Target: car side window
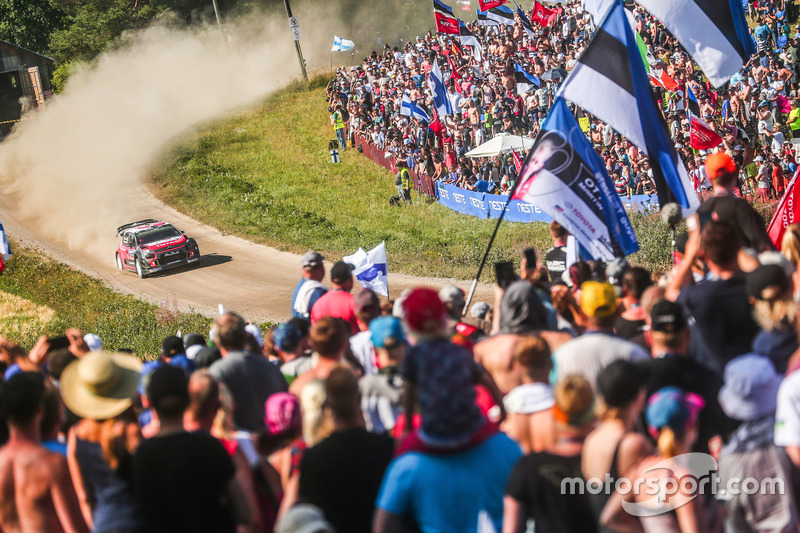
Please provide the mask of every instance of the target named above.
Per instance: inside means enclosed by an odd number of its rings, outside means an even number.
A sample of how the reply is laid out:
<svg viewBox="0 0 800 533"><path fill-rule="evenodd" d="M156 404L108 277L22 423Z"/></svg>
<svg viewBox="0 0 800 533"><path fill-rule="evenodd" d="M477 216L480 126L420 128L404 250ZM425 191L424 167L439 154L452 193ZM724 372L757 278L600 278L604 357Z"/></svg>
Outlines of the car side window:
<svg viewBox="0 0 800 533"><path fill-rule="evenodd" d="M125 246L131 247L133 243L133 240L131 234L125 234L123 238L123 242Z"/></svg>

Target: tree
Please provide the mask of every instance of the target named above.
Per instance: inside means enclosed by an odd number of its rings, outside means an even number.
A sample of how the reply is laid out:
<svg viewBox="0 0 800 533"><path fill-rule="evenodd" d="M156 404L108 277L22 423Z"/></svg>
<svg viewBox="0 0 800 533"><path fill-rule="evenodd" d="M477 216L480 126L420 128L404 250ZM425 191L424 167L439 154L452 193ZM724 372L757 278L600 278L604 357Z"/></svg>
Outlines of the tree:
<svg viewBox="0 0 800 533"><path fill-rule="evenodd" d="M48 44L51 33L65 27L65 13L47 0L0 0L0 39L42 54L49 54Z"/></svg>

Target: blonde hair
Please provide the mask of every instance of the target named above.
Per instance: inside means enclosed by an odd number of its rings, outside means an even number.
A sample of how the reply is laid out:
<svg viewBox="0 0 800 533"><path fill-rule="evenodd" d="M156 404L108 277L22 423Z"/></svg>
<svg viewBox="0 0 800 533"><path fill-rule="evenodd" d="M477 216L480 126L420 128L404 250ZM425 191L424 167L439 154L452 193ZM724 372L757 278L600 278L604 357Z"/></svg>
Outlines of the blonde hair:
<svg viewBox="0 0 800 533"><path fill-rule="evenodd" d="M673 429L667 426L662 428L658 438L657 447L660 454L666 458L672 458L678 454L678 437Z"/></svg>
<svg viewBox="0 0 800 533"><path fill-rule="evenodd" d="M781 253L795 265L796 268L800 262L800 224L795 223L788 226L785 231L781 243Z"/></svg>
<svg viewBox="0 0 800 533"><path fill-rule="evenodd" d="M316 379L304 385L300 397L300 401L302 413L302 429L304 442L309 447L314 445L329 435L332 431L332 422L324 405L326 398L324 380Z"/></svg>
<svg viewBox="0 0 800 533"><path fill-rule="evenodd" d="M591 385L585 377L578 375L568 375L555 387L555 412L557 419L561 418L562 422L572 426L582 426L594 421L595 396Z"/></svg>
<svg viewBox="0 0 800 533"><path fill-rule="evenodd" d="M775 294L773 288L769 287L762 292L762 295L767 292L767 300L757 299L753 307L753 314L755 319L764 331L771 331L780 329L787 324L795 324L798 313L798 306L792 299L772 299L780 296L779 294Z"/></svg>
<svg viewBox="0 0 800 533"><path fill-rule="evenodd" d="M235 407L233 396L223 382L219 382L219 397L220 405L213 423L211 432L215 437L225 439L233 439L236 431L233 415Z"/></svg>

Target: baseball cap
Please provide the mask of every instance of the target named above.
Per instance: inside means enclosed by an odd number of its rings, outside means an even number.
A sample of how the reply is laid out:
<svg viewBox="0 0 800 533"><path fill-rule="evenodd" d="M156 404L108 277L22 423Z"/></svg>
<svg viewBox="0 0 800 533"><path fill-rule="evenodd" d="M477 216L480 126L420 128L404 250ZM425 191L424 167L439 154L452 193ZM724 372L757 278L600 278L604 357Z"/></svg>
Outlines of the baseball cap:
<svg viewBox="0 0 800 533"><path fill-rule="evenodd" d="M779 288L778 296L786 293L790 287L790 281L783 267L775 264L769 264L760 266L747 275L747 288L749 296L759 300L765 300L763 293L767 288L775 286Z"/></svg>
<svg viewBox="0 0 800 533"><path fill-rule="evenodd" d="M327 533L334 531L332 526L327 522L321 509L315 505L304 503L300 503L291 507L276 525L275 529L276 533L318 533L322 532Z"/></svg>
<svg viewBox="0 0 800 533"><path fill-rule="evenodd" d="M300 426L301 422L301 413L299 401L294 395L287 392L278 392L270 395L265 404L265 425L269 433L273 435L279 435Z"/></svg>
<svg viewBox="0 0 800 533"><path fill-rule="evenodd" d="M615 285L620 283L623 275L630 267L629 263L625 257L621 257L613 260L606 266L605 273L610 283L615 284Z"/></svg>
<svg viewBox="0 0 800 533"><path fill-rule="evenodd" d="M281 323L275 327L272 333L273 343L276 348L281 351L290 351L296 348L300 342L302 335L298 328L290 323Z"/></svg>
<svg viewBox="0 0 800 533"><path fill-rule="evenodd" d="M367 313L380 313L380 302L376 294L372 290L366 289L362 289L354 295L354 307L356 311L361 311Z"/></svg>
<svg viewBox="0 0 800 533"><path fill-rule="evenodd" d="M620 359L613 362L601 371L597 379L597 389L607 406L613 408L626 406L634 400L644 386L646 376L643 368L629 361Z"/></svg>
<svg viewBox="0 0 800 533"><path fill-rule="evenodd" d="M195 333L187 333L183 338L183 342L184 348L188 349L190 346L197 345L205 345L205 338L201 334Z"/></svg>
<svg viewBox="0 0 800 533"><path fill-rule="evenodd" d="M452 304L453 307L459 307L464 305L464 294L463 290L456 286L450 285L441 289L438 294L441 301L446 304Z"/></svg>
<svg viewBox="0 0 800 533"><path fill-rule="evenodd" d="M375 319L370 322L369 327L371 334L371 338L373 345L377 348L385 348L389 349L406 342L406 337L402 326L402 322L397 318L392 316L383 316Z"/></svg>
<svg viewBox="0 0 800 533"><path fill-rule="evenodd" d="M763 157L759 155L753 160L756 162L763 162L764 160L764 158Z"/></svg>
<svg viewBox="0 0 800 533"><path fill-rule="evenodd" d="M308 251L302 256L301 263L302 268L312 268L320 266L323 264L324 258L322 255L317 252L313 251Z"/></svg>
<svg viewBox="0 0 800 533"><path fill-rule="evenodd" d="M437 292L428 288L419 288L411 291L402 303L403 318L411 331L424 334L433 334L439 332L444 325L446 317L446 308L439 297Z"/></svg>
<svg viewBox="0 0 800 533"><path fill-rule="evenodd" d="M160 365L150 373L147 385L147 396L154 408L156 408L168 399L179 399L188 403L189 399L188 392L188 378L185 372L180 368L169 365Z"/></svg>
<svg viewBox="0 0 800 533"><path fill-rule="evenodd" d="M683 430L695 421L698 414L705 405L704 399L697 394L685 392L677 387L664 387L650 397L646 411L646 418L648 430L653 437L657 438L660 430L666 427L677 430Z"/></svg>
<svg viewBox="0 0 800 533"><path fill-rule="evenodd" d="M480 319L485 319L488 313L491 309L488 303L484 302L476 302L470 310L470 314L473 318Z"/></svg>
<svg viewBox="0 0 800 533"><path fill-rule="evenodd" d="M654 304L651 311L651 330L664 333L674 333L685 330L688 325L681 305L665 299L662 299Z"/></svg>
<svg viewBox="0 0 800 533"><path fill-rule="evenodd" d="M617 302L616 293L613 286L608 283L593 281L586 281L581 287L581 308L586 316L600 318L612 316L617 311Z"/></svg>
<svg viewBox="0 0 800 533"><path fill-rule="evenodd" d="M84 340L91 351L95 351L102 350L102 341L100 337L96 334L92 333L88 333L84 335Z"/></svg>
<svg viewBox="0 0 800 533"><path fill-rule="evenodd" d="M354 266L341 260L333 265L330 272L330 278L333 283L342 283L347 281L351 277Z"/></svg>
<svg viewBox="0 0 800 533"><path fill-rule="evenodd" d="M184 352L184 345L182 339L176 336L167 336L162 342L162 350L161 355L168 357Z"/></svg>
<svg viewBox="0 0 800 533"><path fill-rule="evenodd" d="M730 156L724 152L718 152L708 156L705 163L706 173L709 179L714 179L732 174L736 172L736 164Z"/></svg>

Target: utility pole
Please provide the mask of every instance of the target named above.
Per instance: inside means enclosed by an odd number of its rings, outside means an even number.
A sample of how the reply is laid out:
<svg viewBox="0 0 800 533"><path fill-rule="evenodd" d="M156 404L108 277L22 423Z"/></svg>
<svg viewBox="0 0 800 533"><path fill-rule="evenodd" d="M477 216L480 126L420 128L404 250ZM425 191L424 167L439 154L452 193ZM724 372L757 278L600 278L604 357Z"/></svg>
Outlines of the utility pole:
<svg viewBox="0 0 800 533"><path fill-rule="evenodd" d="M290 26L292 29L297 53L301 68L302 73L305 80L308 80L305 63L299 41L299 26L296 26L293 21L293 17L290 5L289 0L284 0L285 9L290 22Z"/></svg>
<svg viewBox="0 0 800 533"><path fill-rule="evenodd" d="M219 12L218 7L217 0L212 0L214 10L219 31L224 41L224 34L221 25L221 21Z"/></svg>

